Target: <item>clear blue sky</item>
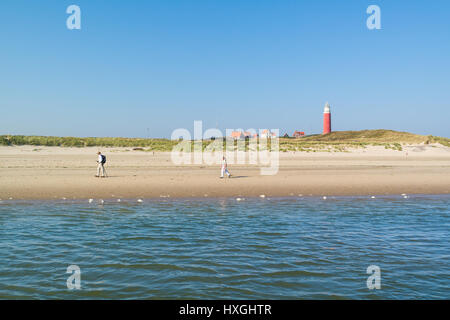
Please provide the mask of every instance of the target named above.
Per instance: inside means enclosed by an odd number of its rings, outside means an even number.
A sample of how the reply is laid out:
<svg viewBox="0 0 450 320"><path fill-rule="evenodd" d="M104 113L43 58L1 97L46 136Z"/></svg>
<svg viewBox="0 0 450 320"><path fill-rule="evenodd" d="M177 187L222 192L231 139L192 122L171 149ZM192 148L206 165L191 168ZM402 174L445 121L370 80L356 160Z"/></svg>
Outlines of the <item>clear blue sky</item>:
<svg viewBox="0 0 450 320"><path fill-rule="evenodd" d="M326 100L332 105L333 130L354 130L384 128L450 137L450 0L421 1L302 0L205 0L187 1L175 0L141 1L62 0L46 1L1 0L0 8L0 134L25 134L75 136L169 137L174 129L182 127L193 131L193 120L203 120L205 128L280 128L282 133L298 130L314 133L322 131L322 111ZM66 29L66 8L72 4L80 5L82 13L82 30ZM382 30L368 30L366 26L366 9L371 4L380 5Z"/></svg>

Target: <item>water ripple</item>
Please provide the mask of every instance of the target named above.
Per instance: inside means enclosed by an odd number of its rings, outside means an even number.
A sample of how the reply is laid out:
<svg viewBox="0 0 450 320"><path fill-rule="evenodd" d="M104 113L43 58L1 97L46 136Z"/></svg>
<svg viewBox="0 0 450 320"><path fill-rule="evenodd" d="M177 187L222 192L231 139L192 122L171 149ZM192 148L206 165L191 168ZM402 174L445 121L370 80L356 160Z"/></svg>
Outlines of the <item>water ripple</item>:
<svg viewBox="0 0 450 320"><path fill-rule="evenodd" d="M0 298L51 299L304 299L450 299L450 257L449 234L450 198L446 196L412 196L407 200L396 196L368 199L361 197L337 197L324 201L318 198L288 199L250 199L238 203L232 199L184 200L148 200L140 204L125 199L120 203L106 201L103 205L72 201L3 201L0 206ZM369 265L378 265L382 271L382 289L373 291L366 288L366 270ZM81 268L81 290L68 291L66 268L74 263Z"/></svg>

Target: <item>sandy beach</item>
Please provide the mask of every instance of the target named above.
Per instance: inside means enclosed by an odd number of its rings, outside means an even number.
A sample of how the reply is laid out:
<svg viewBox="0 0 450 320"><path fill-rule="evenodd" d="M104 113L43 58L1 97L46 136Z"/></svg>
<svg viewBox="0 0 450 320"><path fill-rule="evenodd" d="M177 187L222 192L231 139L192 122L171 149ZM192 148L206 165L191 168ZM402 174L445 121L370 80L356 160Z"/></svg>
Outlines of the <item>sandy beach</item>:
<svg viewBox="0 0 450 320"><path fill-rule="evenodd" d="M230 164L229 168L234 177L230 179L219 179L220 166L196 165L174 165L171 160L170 153L133 151L129 148L72 148L21 146L9 147L0 147L0 199L105 199L118 198L253 197L264 195L268 197L354 195L421 194L450 194L450 148L439 145L405 145L402 151L387 150L381 147L372 147L356 149L349 152L292 152L280 153L280 163L278 175L269 176L260 175L260 168L256 165L246 165ZM108 157L107 170L109 177L105 179L95 178L96 168L96 153L99 149Z"/></svg>

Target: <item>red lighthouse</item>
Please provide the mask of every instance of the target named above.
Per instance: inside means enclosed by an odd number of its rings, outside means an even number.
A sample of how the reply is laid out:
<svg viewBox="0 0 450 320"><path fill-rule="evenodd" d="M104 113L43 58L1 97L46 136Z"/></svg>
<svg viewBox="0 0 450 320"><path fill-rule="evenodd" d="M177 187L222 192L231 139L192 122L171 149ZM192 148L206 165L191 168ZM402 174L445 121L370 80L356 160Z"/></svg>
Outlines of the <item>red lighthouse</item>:
<svg viewBox="0 0 450 320"><path fill-rule="evenodd" d="M330 106L328 102L327 102L324 109L324 117L323 130L323 134L327 134L331 132L331 119Z"/></svg>

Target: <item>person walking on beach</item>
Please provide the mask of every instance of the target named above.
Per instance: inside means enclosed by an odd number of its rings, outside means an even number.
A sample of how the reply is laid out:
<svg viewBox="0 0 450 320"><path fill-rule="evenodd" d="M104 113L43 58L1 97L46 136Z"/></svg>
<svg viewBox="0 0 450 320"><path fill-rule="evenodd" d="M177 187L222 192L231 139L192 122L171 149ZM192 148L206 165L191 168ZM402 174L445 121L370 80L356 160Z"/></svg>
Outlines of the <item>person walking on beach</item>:
<svg viewBox="0 0 450 320"><path fill-rule="evenodd" d="M105 178L107 177L105 168L104 167L104 166L106 162L106 156L102 155L101 152L98 152L98 158L97 162L98 164L97 169L97 173L96 177L100 177Z"/></svg>
<svg viewBox="0 0 450 320"><path fill-rule="evenodd" d="M227 162L225 156L223 156L221 171L221 177L220 175L221 180L223 178L225 173L226 173L229 179L231 177L231 175L228 170L227 167Z"/></svg>

